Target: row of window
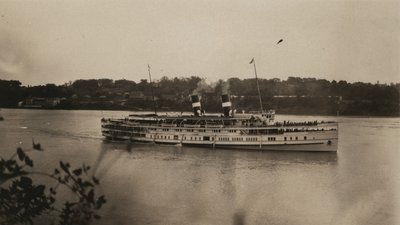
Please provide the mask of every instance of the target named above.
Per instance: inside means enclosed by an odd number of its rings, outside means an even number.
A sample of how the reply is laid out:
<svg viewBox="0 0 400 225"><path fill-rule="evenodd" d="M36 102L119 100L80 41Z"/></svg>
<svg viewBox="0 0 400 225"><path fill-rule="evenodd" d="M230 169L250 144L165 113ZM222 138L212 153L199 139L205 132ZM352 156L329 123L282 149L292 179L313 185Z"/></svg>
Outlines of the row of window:
<svg viewBox="0 0 400 225"><path fill-rule="evenodd" d="M145 134L139 133L133 133L121 131L104 131L104 133L110 133L117 136L121 136L140 137L145 137ZM218 137L219 142L220 141L244 141L242 140L249 141L258 141L258 137L246 137L245 139L242 137L231 137L233 138L227 137ZM163 139L171 139L178 140L178 135L168 136L170 135L150 135L150 138ZM186 140L197 140L203 140L202 137L188 137L184 136L183 139ZM294 137L284 137L284 141L291 140L289 141L295 140L299 140L298 136ZM268 141L276 141L276 137L268 137ZM208 137L204 137L204 140L210 140L210 138ZM304 136L303 139L307 141L307 136Z"/></svg>
<svg viewBox="0 0 400 225"><path fill-rule="evenodd" d="M151 135L149 137L151 138L162 139L168 140L172 139L176 140L180 139L178 137L178 135L171 136L167 135ZM186 137L186 136L182 138L185 140L200 140L198 141L202 140L202 137Z"/></svg>
<svg viewBox="0 0 400 225"><path fill-rule="evenodd" d="M258 138L256 137L250 137L246 138L240 137L231 137L233 138L227 137L218 137L218 141L235 141L233 142L242 141L247 141L251 142L254 141L258 141ZM200 140L198 141L205 140L210 140L210 138L208 137L199 137L194 136L188 137L184 136L183 139L184 140ZM150 138L163 139L171 139L172 136L164 135L150 135ZM268 137L268 141L275 141L276 139L276 137ZM178 140L178 135L174 135L173 138L174 140ZM214 140L214 138L211 139Z"/></svg>
<svg viewBox="0 0 400 225"><path fill-rule="evenodd" d="M113 125L108 124L106 125L102 125L102 128L113 129L115 129L123 131L132 131L136 132L145 131L148 129L141 127L131 127L127 126Z"/></svg>
<svg viewBox="0 0 400 225"><path fill-rule="evenodd" d="M307 132L316 131L324 131L324 129L306 129L302 128L304 129L276 129L248 130L248 133L256 135L261 134L282 134L285 132L296 132L309 131ZM114 129L116 129L124 131L128 131L139 132L148 130L151 131L157 131L157 128L132 127L127 126L123 126L111 124L106 124L108 125L102 125L103 128ZM221 129L211 129L212 133L221 133ZM235 129L228 129L227 132L231 133L235 133L238 131ZM160 129L164 132L166 132L170 131L169 127ZM172 129L176 132L180 132L185 131L182 129ZM193 129L185 129L186 132L195 132L195 130ZM196 131L201 132L206 132L206 129L199 129ZM332 129L330 130L334 130L336 129Z"/></svg>
<svg viewBox="0 0 400 225"><path fill-rule="evenodd" d="M258 138L256 137L250 137L246 138L246 141L258 141Z"/></svg>
<svg viewBox="0 0 400 225"><path fill-rule="evenodd" d="M256 137L250 137L243 139L245 138L240 137L236 138L236 137L231 138L227 137L219 137L218 140L221 141L244 141L242 140L249 141L258 141L258 138ZM158 135L150 135L150 138L153 138L154 136L158 139L170 139L170 136ZM202 137L190 137L190 140L202 140ZM268 141L276 141L276 137L268 137ZM174 139L177 140L179 136L175 135L174 135ZM186 137L182 138L185 140L189 140L189 137L184 136ZM287 137L283 137L286 142L288 139ZM290 137L289 136L289 140L293 140L293 138L294 137ZM296 136L294 138L296 140L300 139ZM304 136L304 140L307 140L307 136ZM126 136L129 136L129 133L126 133ZM210 139L208 138L207 138L208 141ZM133 135L136 136L138 135ZM121 133L123 133L122 131ZM204 139L206 140L206 138Z"/></svg>
<svg viewBox="0 0 400 225"><path fill-rule="evenodd" d="M159 139L170 139L170 136L158 135L156 135L156 138ZM150 138L153 138L153 135L150 135Z"/></svg>
<svg viewBox="0 0 400 225"><path fill-rule="evenodd" d="M239 138L232 138L232 141L243 141L243 138L241 137Z"/></svg>
<svg viewBox="0 0 400 225"><path fill-rule="evenodd" d="M246 138L245 139L241 137L236 138L236 137L231 138L227 137L219 137L218 140L221 141L258 141L258 138L254 137ZM170 139L170 136L157 135L156 138L165 139ZM190 140L202 140L202 138L200 137L190 137ZM276 141L276 137L268 137L268 141ZM185 135L184 140L189 140L189 137L186 137ZM175 134L174 139L177 140L178 138L177 134L176 136ZM293 140L293 137L289 137L289 140ZM307 140L307 138L308 137L304 136L304 140ZM284 140L287 141L287 137L284 137ZM298 138L296 135L295 140L298 140ZM153 138L153 135L150 135L150 138ZM208 138L207 138L208 141L210 139ZM206 138L204 139L206 140Z"/></svg>
<svg viewBox="0 0 400 225"><path fill-rule="evenodd" d="M134 133L122 131L103 131L103 133L107 134L111 134L113 136L119 136L136 137L143 137L147 136L143 133Z"/></svg>
<svg viewBox="0 0 400 225"><path fill-rule="evenodd" d="M190 140L201 140L201 137L190 137ZM184 140L186 140L186 137L184 137Z"/></svg>
<svg viewBox="0 0 400 225"><path fill-rule="evenodd" d="M221 130L217 129L212 130L213 133L221 133ZM194 129L187 129L184 131L189 132L195 132ZM182 129L174 129L175 132L181 132L184 130ZM196 131L201 132L206 132L206 129L199 129ZM148 130L154 131L158 130L155 128L148 128ZM167 128L163 128L162 131L168 131L171 130ZM236 132L236 130L231 131L230 129L229 132Z"/></svg>
<svg viewBox="0 0 400 225"><path fill-rule="evenodd" d="M304 136L304 140L307 140L307 136ZM284 140L287 141L287 137L284 137ZM295 140L298 140L298 138L296 135ZM294 140L292 139L294 138L290 137L289 136L290 140Z"/></svg>

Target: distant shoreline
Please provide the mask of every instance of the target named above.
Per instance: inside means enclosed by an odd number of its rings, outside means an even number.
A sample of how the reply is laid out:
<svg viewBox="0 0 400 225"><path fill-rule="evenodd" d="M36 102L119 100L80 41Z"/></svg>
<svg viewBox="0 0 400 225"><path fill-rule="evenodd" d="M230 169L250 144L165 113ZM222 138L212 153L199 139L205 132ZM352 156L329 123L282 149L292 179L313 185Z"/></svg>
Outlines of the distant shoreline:
<svg viewBox="0 0 400 225"><path fill-rule="evenodd" d="M300 115L328 115L335 116L339 110L339 115L350 116L378 116L400 117L400 83L393 84L349 83L342 81L331 81L313 78L290 77L286 80L274 79L259 79L260 89L260 96L255 87L255 79L247 79L231 78L225 81L220 80L216 83L208 84L203 78L193 76L191 77L171 78L165 77L161 80L149 83L145 78L138 83L133 81L104 79L78 80L59 86L52 84L28 87L21 86L21 82L14 80L0 80L0 107L7 108L28 107L49 109L82 110L112 110L135 111L153 110L155 104L158 111L191 111L191 95L200 95L201 108L208 112L221 112L221 98L222 94L228 94L233 106L238 112L258 110L262 100L262 105L276 110L277 114Z"/></svg>
<svg viewBox="0 0 400 225"><path fill-rule="evenodd" d="M46 110L55 111L62 110L69 111L76 110L81 111L79 110L86 111L115 111L136 112L153 112L153 110L151 109L136 110L132 109L105 109L83 108L34 108L14 107L4 107L1 109L13 109L34 110ZM347 114L340 114L339 117L362 117L369 118L367 117L380 118L400 118L400 115L375 115ZM299 116L337 116L337 114L320 114L294 113L280 113L277 110L276 115ZM159 113L169 113L169 112L173 113L180 112L178 109L178 111L170 110L165 110L157 109L158 114ZM215 112L211 111L207 113L214 114L222 113L223 112ZM183 113L187 113L189 114L192 112L188 110L184 110Z"/></svg>

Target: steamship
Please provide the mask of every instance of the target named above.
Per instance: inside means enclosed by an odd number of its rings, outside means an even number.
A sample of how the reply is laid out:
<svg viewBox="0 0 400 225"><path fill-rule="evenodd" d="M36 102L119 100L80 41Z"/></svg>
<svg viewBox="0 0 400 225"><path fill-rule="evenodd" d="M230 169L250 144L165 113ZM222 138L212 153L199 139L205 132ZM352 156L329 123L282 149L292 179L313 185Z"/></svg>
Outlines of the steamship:
<svg viewBox="0 0 400 225"><path fill-rule="evenodd" d="M275 121L275 111L271 110L258 113L237 113L233 110L229 95L221 95L223 112L219 115L211 114L205 114L201 106L199 95L191 95L193 114L187 115L180 114L174 115L140 114L133 114L126 117L117 119L111 118L105 118L101 119L102 135L109 140L120 140L138 142L148 142L160 144L169 144L183 146L196 146L214 148L231 148L247 150L249 149L266 150L309 151L337 151L338 139L338 122L332 122L315 121L305 122L292 122L288 121L278 122Z"/></svg>

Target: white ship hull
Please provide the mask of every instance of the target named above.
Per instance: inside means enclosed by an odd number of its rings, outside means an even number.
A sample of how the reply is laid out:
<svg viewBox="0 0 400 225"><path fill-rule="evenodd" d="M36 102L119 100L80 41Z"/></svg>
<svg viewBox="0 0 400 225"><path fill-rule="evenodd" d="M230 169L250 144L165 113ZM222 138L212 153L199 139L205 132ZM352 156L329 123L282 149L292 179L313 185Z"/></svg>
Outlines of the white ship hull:
<svg viewBox="0 0 400 225"><path fill-rule="evenodd" d="M136 142L147 142L151 143L201 147L218 148L225 148L247 150L268 150L291 151L337 151L338 143L338 134L337 123L333 123L322 125L296 127L297 130L307 130L300 132L285 132L278 134L267 134L257 135L247 134L254 128L221 128L217 129L213 128L181 128L175 127L171 128L161 127L149 127L138 125L130 125L127 123L120 127L107 126L107 122L103 126L102 131L107 140L122 140ZM269 127L270 130L291 130L291 127ZM108 125L114 122L109 120Z"/></svg>

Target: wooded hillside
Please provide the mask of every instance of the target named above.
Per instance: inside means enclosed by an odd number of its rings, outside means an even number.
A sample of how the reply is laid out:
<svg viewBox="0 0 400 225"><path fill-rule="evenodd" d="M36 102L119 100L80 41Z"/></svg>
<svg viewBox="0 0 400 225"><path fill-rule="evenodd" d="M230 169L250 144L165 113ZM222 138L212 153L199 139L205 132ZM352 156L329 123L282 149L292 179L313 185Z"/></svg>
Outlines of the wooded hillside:
<svg viewBox="0 0 400 225"><path fill-rule="evenodd" d="M313 114L336 115L337 111L342 115L385 116L399 116L399 102L400 84L375 84L358 82L354 83L349 83L345 81L330 81L322 79L290 77L286 80L272 79L259 79L259 83L264 109L275 109L277 113L294 114ZM23 104L28 98L61 98L60 104L53 108L72 109L109 109L132 110L153 110L151 86L146 79L136 82L128 80L92 79L89 80L78 80L62 85L49 84L36 86L22 86L20 81L12 80L0 80L0 107L18 107L19 102ZM222 93L230 93L233 107L240 111L260 110L256 83L255 79L247 79L231 78L226 81L220 81L210 84L200 77L193 76L184 78L172 78L164 77L153 83L153 88L156 99L157 110L186 111L191 111L190 95L194 93L198 94L202 97L201 101L204 109L208 112L220 112L222 107L220 97Z"/></svg>

